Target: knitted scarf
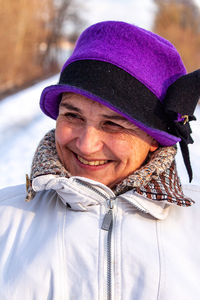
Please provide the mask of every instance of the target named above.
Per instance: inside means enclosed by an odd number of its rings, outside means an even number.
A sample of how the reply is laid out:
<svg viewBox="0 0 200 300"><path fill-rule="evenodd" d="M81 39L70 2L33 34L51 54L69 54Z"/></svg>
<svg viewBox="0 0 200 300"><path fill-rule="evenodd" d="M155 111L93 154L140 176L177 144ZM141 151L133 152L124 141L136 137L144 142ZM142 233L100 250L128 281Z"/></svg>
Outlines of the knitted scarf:
<svg viewBox="0 0 200 300"><path fill-rule="evenodd" d="M174 158L177 151L176 147L161 147L153 153L149 155L144 165L139 169L134 172L114 187L113 191L117 196L131 189L141 195L152 200L170 202L182 206L191 206L194 202L194 201L184 196L179 178L177 174L175 161ZM37 147L32 163L30 179L27 176L27 195L26 200L28 201L34 198L35 193L32 188L32 180L38 176L50 174L55 175L55 177L64 177L69 178L71 175L64 167L60 161L56 150L55 139L55 130L52 130L46 134Z"/></svg>

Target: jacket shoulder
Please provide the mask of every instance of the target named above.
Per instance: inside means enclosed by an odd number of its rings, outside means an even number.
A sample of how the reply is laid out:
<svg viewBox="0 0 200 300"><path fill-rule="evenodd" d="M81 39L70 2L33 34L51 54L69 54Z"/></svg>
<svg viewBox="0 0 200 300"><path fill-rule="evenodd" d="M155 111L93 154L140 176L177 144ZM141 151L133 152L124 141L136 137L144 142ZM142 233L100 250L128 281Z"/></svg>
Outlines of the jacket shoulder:
<svg viewBox="0 0 200 300"><path fill-rule="evenodd" d="M26 195L26 189L25 185L21 184L23 185L11 186L7 187L0 190L0 202L2 205L5 201L13 199L12 200L19 198L19 197L24 199Z"/></svg>

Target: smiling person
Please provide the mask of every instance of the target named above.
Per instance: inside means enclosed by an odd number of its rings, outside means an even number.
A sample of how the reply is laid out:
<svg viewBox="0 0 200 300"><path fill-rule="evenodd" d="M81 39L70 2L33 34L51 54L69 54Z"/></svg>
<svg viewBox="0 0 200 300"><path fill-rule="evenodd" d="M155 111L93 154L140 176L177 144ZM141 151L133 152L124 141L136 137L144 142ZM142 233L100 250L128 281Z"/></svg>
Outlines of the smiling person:
<svg viewBox="0 0 200 300"><path fill-rule="evenodd" d="M72 176L80 176L89 178L100 182L110 187L121 181L140 167L145 160L149 152L155 151L158 147L158 143L153 138L123 117L108 108L81 95L72 93L66 94L64 92L60 105L59 114L57 119L56 136L56 146L58 155L64 167L69 171Z"/></svg>
<svg viewBox="0 0 200 300"><path fill-rule="evenodd" d="M84 300L100 300L199 299L200 295L199 279L200 275L200 243L198 237L200 233L200 187L191 185L182 186L176 169L175 155L177 150L176 144L180 143L183 159L191 182L192 172L189 156L188 144L193 142L189 122L195 119L193 113L200 95L200 70L188 74L178 53L172 44L161 37L134 25L116 21L107 21L92 25L81 34L71 55L63 66L58 84L44 88L40 102L41 110L48 116L56 120L56 129L47 133L39 144L33 159L30 178L27 175L26 192L24 185L6 188L0 191L0 300L17 300L23 297L27 300Z"/></svg>

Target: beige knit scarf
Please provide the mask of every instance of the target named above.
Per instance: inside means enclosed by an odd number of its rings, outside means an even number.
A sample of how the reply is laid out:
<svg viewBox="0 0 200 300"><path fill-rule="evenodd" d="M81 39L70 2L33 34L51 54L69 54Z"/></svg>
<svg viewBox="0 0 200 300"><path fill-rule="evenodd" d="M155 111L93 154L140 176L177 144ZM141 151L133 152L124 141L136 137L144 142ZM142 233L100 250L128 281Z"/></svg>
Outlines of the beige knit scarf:
<svg viewBox="0 0 200 300"><path fill-rule="evenodd" d="M194 201L184 196L182 190L181 184L176 170L176 166L174 158L177 152L176 147L161 147L150 155L143 166L114 187L113 191L117 196L127 191L132 189L136 192L152 200L163 201L173 203L182 206L191 206L194 202ZM50 174L55 175L55 177L64 177L69 178L70 174L61 163L57 154L55 143L55 130L52 130L46 134L39 144L34 156L32 164L30 179L27 180L27 196L26 200L28 201L34 198L35 193L32 188L31 183L33 179L39 176Z"/></svg>

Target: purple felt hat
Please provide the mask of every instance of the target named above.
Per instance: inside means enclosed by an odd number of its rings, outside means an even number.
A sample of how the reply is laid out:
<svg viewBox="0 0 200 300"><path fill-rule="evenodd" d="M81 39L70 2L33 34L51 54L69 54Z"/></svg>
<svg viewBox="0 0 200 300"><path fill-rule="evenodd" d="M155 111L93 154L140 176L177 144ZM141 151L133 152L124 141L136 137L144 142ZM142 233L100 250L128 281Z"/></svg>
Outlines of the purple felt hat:
<svg viewBox="0 0 200 300"><path fill-rule="evenodd" d="M175 144L181 140L180 136L176 135L169 124L169 115L166 114L164 105L166 94L169 87L182 76L186 74L186 70L180 57L176 49L171 43L159 36L153 33L133 25L122 22L114 21L105 21L91 26L80 35L73 52L62 68L59 83L45 88L42 93L40 103L41 108L44 113L51 118L57 119L62 93L67 92L74 92L85 96L104 105L117 112L146 132L162 145L166 146L170 146ZM182 116L178 116L181 121Z"/></svg>

